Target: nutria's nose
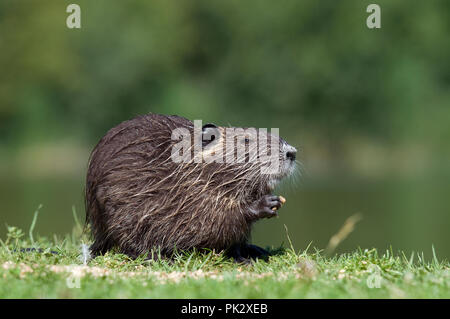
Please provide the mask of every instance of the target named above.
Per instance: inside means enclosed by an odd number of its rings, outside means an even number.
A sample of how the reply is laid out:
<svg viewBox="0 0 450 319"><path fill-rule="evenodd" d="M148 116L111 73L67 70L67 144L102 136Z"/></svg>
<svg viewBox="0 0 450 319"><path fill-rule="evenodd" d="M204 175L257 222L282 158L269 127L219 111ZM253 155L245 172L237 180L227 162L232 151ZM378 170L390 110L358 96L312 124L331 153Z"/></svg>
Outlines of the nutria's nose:
<svg viewBox="0 0 450 319"><path fill-rule="evenodd" d="M295 161L296 157L296 151L288 151L286 154L287 159L292 160L290 161Z"/></svg>

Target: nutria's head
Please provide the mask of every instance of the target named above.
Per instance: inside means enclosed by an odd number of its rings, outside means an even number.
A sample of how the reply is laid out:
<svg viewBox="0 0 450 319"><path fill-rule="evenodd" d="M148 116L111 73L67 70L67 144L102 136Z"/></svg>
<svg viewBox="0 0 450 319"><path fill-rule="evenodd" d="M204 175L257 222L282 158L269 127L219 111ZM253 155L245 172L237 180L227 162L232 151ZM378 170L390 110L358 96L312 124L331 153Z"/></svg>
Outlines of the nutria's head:
<svg viewBox="0 0 450 319"><path fill-rule="evenodd" d="M194 145L184 145L184 149L177 144L173 145L172 159L176 162L182 162L182 165L194 165L209 175L212 180L220 181L222 186L229 191L233 189L235 198L242 198L251 194L258 196L271 193L279 181L293 173L296 166L296 148L290 145L284 140L278 136L278 130L274 129L269 133L266 129L222 127L209 123L201 126L196 123L193 127L193 139L189 136L183 141L188 141ZM171 135L179 142L180 132ZM189 156L182 158L183 149Z"/></svg>

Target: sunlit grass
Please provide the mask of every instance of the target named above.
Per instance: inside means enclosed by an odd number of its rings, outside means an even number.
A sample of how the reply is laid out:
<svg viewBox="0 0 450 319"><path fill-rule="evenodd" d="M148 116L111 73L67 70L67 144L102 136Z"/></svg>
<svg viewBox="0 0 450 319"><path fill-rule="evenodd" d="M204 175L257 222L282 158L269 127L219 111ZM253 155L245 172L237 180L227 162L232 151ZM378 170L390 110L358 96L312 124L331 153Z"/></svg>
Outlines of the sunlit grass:
<svg viewBox="0 0 450 319"><path fill-rule="evenodd" d="M220 253L209 251L180 252L172 259L159 259L151 262L145 258L131 259L125 255L113 251L89 261L87 265L83 265L81 254L82 237L78 225L72 233L62 238L33 238L31 228L27 239L25 232L15 227L9 227L7 237L0 242L0 298L7 298L450 298L450 264L446 261L439 261L435 253L432 261L426 261L421 253L408 256L402 254L395 255L390 251L380 253L373 249L359 250L352 253L326 257L319 251L295 251L291 248L272 249L273 254L268 261L258 260L250 264L237 264ZM41 249L33 252L20 250L24 248Z"/></svg>

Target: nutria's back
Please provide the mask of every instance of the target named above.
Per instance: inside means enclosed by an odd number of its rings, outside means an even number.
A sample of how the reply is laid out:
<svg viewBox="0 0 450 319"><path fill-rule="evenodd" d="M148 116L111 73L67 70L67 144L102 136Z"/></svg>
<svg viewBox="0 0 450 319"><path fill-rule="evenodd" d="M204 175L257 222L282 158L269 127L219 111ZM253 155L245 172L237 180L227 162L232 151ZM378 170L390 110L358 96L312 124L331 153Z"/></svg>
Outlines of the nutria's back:
<svg viewBox="0 0 450 319"><path fill-rule="evenodd" d="M182 117L148 114L122 123L110 130L100 141L91 154L86 181L86 207L87 221L91 226L94 242L91 248L94 254L100 254L115 246L122 252L134 257L158 248L162 254L168 255L176 249L205 248L220 250L247 244L252 223L259 218L270 217L281 204L275 199L267 199L275 183L293 170L296 150L281 139L279 144L280 172L271 175L261 174L261 163L255 163L247 156L243 163L199 161L194 147L196 130L193 122ZM228 132L223 128L209 124L204 126L200 133L203 137L199 155L216 154L219 147L225 144L225 137ZM180 149L189 156L179 160L179 146L182 139L192 144L190 148ZM242 141L251 143L247 134ZM266 210L269 204L274 206L272 210Z"/></svg>

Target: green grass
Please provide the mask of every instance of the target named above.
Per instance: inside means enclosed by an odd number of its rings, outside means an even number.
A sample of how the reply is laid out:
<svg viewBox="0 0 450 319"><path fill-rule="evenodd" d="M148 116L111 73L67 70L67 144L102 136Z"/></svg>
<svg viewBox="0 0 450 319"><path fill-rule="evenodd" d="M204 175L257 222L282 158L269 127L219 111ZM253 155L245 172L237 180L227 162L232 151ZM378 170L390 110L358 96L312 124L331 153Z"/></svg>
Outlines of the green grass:
<svg viewBox="0 0 450 319"><path fill-rule="evenodd" d="M359 250L352 253L326 258L321 252L295 251L291 248L273 250L274 254L267 262L259 260L248 265L235 264L221 254L213 252L195 252L180 254L173 260L148 261L143 258L133 260L122 254L112 252L91 260L85 267L80 258L82 237L77 226L72 234L62 238L33 238L31 227L28 237L19 229L9 226L7 238L0 242L0 298L450 298L450 264L446 261L439 261L436 257L431 261L425 261L421 255L406 256L402 254L394 255L390 250L380 254L374 249ZM30 247L43 248L43 252L21 252L20 247Z"/></svg>

